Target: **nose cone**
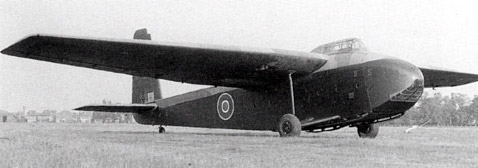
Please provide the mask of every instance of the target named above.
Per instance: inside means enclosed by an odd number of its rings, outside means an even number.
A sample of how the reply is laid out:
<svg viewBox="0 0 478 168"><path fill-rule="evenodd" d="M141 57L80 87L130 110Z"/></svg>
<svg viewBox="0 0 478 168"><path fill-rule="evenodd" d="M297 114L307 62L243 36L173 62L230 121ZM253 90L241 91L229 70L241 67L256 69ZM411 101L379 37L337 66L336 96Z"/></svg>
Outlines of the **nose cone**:
<svg viewBox="0 0 478 168"><path fill-rule="evenodd" d="M423 78L416 78L416 76L412 76L411 75L410 80L413 81L407 88L392 94L390 94L390 101L395 102L417 102L421 96L423 92L424 87L424 83Z"/></svg>
<svg viewBox="0 0 478 168"><path fill-rule="evenodd" d="M390 94L390 101L395 102L412 102L414 103L418 101L421 96L423 92L424 86L424 78L422 73L420 69L415 66L414 65L404 61L395 61L394 60L395 64L390 64L393 71L397 71L398 75L395 79L390 81L397 83L398 85L395 90L399 90Z"/></svg>
<svg viewBox="0 0 478 168"><path fill-rule="evenodd" d="M372 62L369 67L373 69L373 74L370 78L369 89L371 105L374 112L391 113L403 113L414 105L422 95L424 87L424 78L422 72L414 65L402 60L396 59L383 59Z"/></svg>

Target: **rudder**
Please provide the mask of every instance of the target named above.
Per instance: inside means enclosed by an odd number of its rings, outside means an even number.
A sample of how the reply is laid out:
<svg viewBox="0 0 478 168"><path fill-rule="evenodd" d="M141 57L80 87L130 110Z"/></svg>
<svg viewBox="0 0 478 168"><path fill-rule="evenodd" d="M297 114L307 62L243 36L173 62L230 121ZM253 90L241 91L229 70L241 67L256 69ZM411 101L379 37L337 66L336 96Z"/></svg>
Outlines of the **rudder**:
<svg viewBox="0 0 478 168"><path fill-rule="evenodd" d="M162 97L159 80L154 78L146 77L133 76L132 85L132 104L141 104L154 103L156 99L161 99ZM157 111L153 111L150 113L144 113L142 114L134 113L133 116L136 122L140 124L154 125L158 122L159 114ZM134 34L134 39L147 40L151 40L151 35L147 31L147 29L138 29Z"/></svg>
<svg viewBox="0 0 478 168"><path fill-rule="evenodd" d="M159 80L157 79L146 77L133 76L132 93L132 103L149 103L153 102L157 99L161 99L163 97L162 96L160 88ZM147 31L147 29L138 29L134 34L134 39L147 40L151 40L151 36Z"/></svg>
<svg viewBox="0 0 478 168"><path fill-rule="evenodd" d="M159 81L160 80L147 77L143 77L133 76L133 81L132 88L133 86L132 95L132 103L137 104L142 104L151 103L158 99L162 98L160 87Z"/></svg>

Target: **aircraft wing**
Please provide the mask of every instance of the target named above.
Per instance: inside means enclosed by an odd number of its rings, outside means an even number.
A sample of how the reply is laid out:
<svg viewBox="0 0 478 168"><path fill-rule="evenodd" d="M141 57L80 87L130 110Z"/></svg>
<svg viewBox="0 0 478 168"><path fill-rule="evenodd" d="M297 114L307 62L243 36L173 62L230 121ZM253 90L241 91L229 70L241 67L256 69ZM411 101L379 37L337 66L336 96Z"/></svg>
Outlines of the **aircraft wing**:
<svg viewBox="0 0 478 168"><path fill-rule="evenodd" d="M463 85L474 82L478 81L478 75L476 74L465 73L442 69L429 67L419 67L422 72L424 77L425 87L442 87Z"/></svg>
<svg viewBox="0 0 478 168"><path fill-rule="evenodd" d="M110 105L105 105L101 104L103 105L89 105L81 107L74 109L75 110L84 111L88 111L107 112L112 112L131 113L140 113L149 112L157 108L156 104L128 104L120 105L122 104Z"/></svg>
<svg viewBox="0 0 478 168"><path fill-rule="evenodd" d="M32 35L3 50L3 54L57 63L96 69L138 76L157 78L187 83L248 88L276 84L286 78L290 70L294 70L293 78L309 74L323 66L327 61L327 57L321 54L273 49L269 49L223 46L175 43L140 40L124 40L68 37L49 35Z"/></svg>

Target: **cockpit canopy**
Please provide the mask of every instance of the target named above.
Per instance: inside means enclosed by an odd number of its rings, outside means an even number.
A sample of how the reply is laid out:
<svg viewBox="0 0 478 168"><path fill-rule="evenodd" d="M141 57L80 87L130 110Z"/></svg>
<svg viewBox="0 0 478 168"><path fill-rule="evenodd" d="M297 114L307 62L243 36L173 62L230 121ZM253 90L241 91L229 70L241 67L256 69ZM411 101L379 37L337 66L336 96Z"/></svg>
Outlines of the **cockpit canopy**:
<svg viewBox="0 0 478 168"><path fill-rule="evenodd" d="M317 53L329 55L344 53L355 52L367 52L367 50L363 43L360 39L356 38L349 38L351 39L346 39L330 43L325 44L318 47L311 51L314 53Z"/></svg>

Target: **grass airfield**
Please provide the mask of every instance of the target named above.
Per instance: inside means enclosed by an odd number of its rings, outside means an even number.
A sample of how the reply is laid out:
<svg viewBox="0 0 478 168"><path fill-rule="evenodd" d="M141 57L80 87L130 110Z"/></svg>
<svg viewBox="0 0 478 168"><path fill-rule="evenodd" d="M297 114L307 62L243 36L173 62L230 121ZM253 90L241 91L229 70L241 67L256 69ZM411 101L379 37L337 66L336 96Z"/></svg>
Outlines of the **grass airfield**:
<svg viewBox="0 0 478 168"><path fill-rule="evenodd" d="M408 134L404 133L407 127L381 127L377 139L359 139L354 128L346 128L332 132L318 133L309 133L303 132L300 138L279 138L278 133L266 131L252 131L171 127L166 127L167 134L157 134L157 127L129 124L33 124L1 123L0 128L0 167L152 167L478 167L478 127L426 127L415 130Z"/></svg>

